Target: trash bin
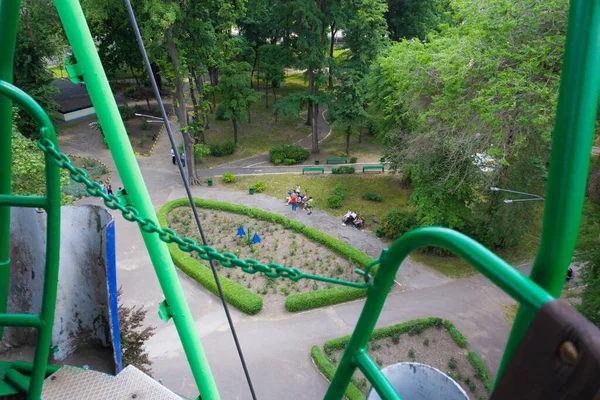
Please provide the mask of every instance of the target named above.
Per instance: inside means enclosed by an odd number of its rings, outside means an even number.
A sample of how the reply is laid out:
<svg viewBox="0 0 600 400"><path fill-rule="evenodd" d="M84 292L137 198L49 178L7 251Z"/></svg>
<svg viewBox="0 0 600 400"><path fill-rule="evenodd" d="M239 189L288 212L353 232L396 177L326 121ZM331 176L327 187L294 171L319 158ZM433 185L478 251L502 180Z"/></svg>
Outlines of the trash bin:
<svg viewBox="0 0 600 400"><path fill-rule="evenodd" d="M377 229L376 232L376 236L380 238L382 237L382 231L381 229Z"/></svg>
<svg viewBox="0 0 600 400"><path fill-rule="evenodd" d="M207 183L209 187L213 186L213 181L212 179L209 179L208 178Z"/></svg>
<svg viewBox="0 0 600 400"><path fill-rule="evenodd" d="M319 160L315 160L314 164L317 165L321 164L320 163L320 161Z"/></svg>
<svg viewBox="0 0 600 400"><path fill-rule="evenodd" d="M249 194L252 195L255 193L255 189L254 187L250 187L249 190Z"/></svg>
<svg viewBox="0 0 600 400"><path fill-rule="evenodd" d="M383 163L385 162L385 158L383 156L381 159L380 157L380 162Z"/></svg>
<svg viewBox="0 0 600 400"><path fill-rule="evenodd" d="M332 174L337 174L337 169L335 168L332 169Z"/></svg>

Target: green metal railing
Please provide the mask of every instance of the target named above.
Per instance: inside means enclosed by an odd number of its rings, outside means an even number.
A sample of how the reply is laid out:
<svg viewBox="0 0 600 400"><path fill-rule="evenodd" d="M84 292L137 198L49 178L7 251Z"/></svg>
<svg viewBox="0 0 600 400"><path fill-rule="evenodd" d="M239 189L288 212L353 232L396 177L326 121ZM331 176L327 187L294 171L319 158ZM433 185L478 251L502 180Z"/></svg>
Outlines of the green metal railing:
<svg viewBox="0 0 600 400"><path fill-rule="evenodd" d="M25 314L6 314L6 307L0 315L0 326L31 327L38 329L38 334L33 365L30 378L24 376L16 369L12 368L5 374L6 380L22 391L27 392L29 399L39 399L46 373L52 335L58 283L58 276L60 244L60 209L61 205L60 182L60 171L57 165L53 163L51 154L46 154L46 196L27 197L23 196L15 196L4 193L0 194L0 206L10 211L10 207L19 207L42 208L46 210L47 229L46 236L46 255L44 281L41 311L39 315ZM50 120L42 108L30 97L22 91L9 83L0 80L0 97L12 100L29 113L40 127L40 136L56 146L56 135ZM12 160L11 147L2 147L0 157ZM11 180L10 168L6 177L6 170L1 170L2 175L0 181ZM10 225L1 232L3 239L10 236ZM4 132L0 136L11 136L12 128ZM3 298L7 299L8 293L3 290L2 294ZM3 106L11 108L11 104L4 102ZM6 261L4 266L8 267L10 263Z"/></svg>

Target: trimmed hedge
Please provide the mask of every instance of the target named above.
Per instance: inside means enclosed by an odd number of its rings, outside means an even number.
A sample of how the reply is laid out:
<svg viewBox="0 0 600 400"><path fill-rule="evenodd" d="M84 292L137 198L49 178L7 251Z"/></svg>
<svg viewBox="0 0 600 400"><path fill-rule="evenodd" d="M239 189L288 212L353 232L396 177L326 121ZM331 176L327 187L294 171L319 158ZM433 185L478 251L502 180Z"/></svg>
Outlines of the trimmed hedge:
<svg viewBox="0 0 600 400"><path fill-rule="evenodd" d="M235 213L279 224L301 234L314 241L327 247L341 256L355 263L360 267L364 269L373 259L363 252L318 230L286 217L282 215L241 205L211 200L195 198L195 203L198 207ZM348 301L366 296L366 289L360 289L349 287L338 287L330 289L324 289L287 296L285 303L287 311L299 311ZM257 313L262 307L262 297L242 286L225 278L220 278L224 281L229 281L235 285L230 294L223 284L224 293L228 302L242 311L252 314ZM191 270L197 269L198 261L194 259L182 251L174 244L169 244L169 248L176 264L187 274L191 276ZM189 205L188 199L182 198L165 203L158 213L159 222L163 227L167 227L166 218L169 212L178 207ZM189 264L185 264L190 273L179 264L188 257L195 264L193 269ZM210 274L210 281L214 287L214 281L211 270L205 268ZM213 289L197 279L205 287L217 294ZM255 297L260 298L260 307L258 303ZM373 267L372 274L377 270ZM230 300L230 297L235 297L235 300Z"/></svg>
<svg viewBox="0 0 600 400"><path fill-rule="evenodd" d="M466 338L462 334L453 324L453 323L448 320L444 320L444 326L452 338L455 342L460 348L464 348L467 346L468 342Z"/></svg>
<svg viewBox="0 0 600 400"><path fill-rule="evenodd" d="M337 287L333 288L317 290L315 291L290 295L286 297L285 306L288 311L292 312L316 308L336 304L353 300L365 297L367 293L367 289L363 289L347 287Z"/></svg>
<svg viewBox="0 0 600 400"><path fill-rule="evenodd" d="M296 145L277 145L269 150L269 157L271 162L278 164L282 162L286 165L291 165L300 163L308 159L311 153L306 149L300 146Z"/></svg>
<svg viewBox="0 0 600 400"><path fill-rule="evenodd" d="M212 144L209 146L210 150L210 154L216 157L220 157L228 155L235 153L236 149L236 145L233 141L229 141L221 144Z"/></svg>
<svg viewBox="0 0 600 400"><path fill-rule="evenodd" d="M219 294L211 269L207 267L186 253L179 249L177 245L169 242L168 247L174 262L182 271L195 280L214 294L218 296ZM263 303L262 297L243 286L219 274L221 284L226 301L241 311L251 315L256 314L262 309ZM180 199L165 203L158 213L158 221L162 227L168 227L167 222L167 216L169 212L176 208L189 203L188 199Z"/></svg>
<svg viewBox="0 0 600 400"><path fill-rule="evenodd" d="M314 362L318 369L322 372L326 379L330 381L332 380L336 370L336 368L323 353L320 348L321 347L315 345L311 349L311 356ZM365 397L359 389L351 382L350 382L346 390L345 397L349 400L365 400Z"/></svg>
<svg viewBox="0 0 600 400"><path fill-rule="evenodd" d="M468 355L468 359L471 364L475 370L475 374L477 378L481 380L488 393L492 392L494 382L488 370L478 354L473 351L469 351Z"/></svg>

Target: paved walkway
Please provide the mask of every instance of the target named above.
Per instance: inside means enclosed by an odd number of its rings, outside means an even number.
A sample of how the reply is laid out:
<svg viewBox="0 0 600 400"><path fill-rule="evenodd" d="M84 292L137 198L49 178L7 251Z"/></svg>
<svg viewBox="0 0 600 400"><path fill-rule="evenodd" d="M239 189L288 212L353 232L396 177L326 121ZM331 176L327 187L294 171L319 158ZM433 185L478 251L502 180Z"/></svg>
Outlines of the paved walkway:
<svg viewBox="0 0 600 400"><path fill-rule="evenodd" d="M363 300L298 314L259 315L251 317L231 309L259 399L315 399L323 397L327 384L310 361L310 347L331 338L350 333L353 329L363 304ZM403 263L398 276L402 288L389 296L378 324L383 326L414 318L434 315L451 319L470 341L470 347L480 354L492 371L496 371L510 328L504 317L502 306L511 300L480 276L459 280L451 280L423 266L409 261ZM157 327L157 333L146 345L153 362L154 378L163 379L165 385L178 393L190 397L198 395L173 324L160 322L156 310L163 297L137 226L127 222L119 215L115 215L117 234L117 255L118 279L123 288L125 303L148 307L147 323ZM183 274L179 273L186 295L223 399L246 399L250 397L219 300ZM193 189L195 196L245 204L280 213L322 230L376 256L386 244L366 233L354 231L328 215L317 211L310 215L300 212L292 212L282 201L261 194L252 196L219 188L198 187ZM168 152L157 151L151 158L137 157L156 209L167 201L184 196L178 173L172 166ZM83 129L74 127L64 130L59 139L62 151L88 155L103 161L113 170L113 187L117 188L121 183L109 153L103 146L99 136L84 125ZM167 137L162 135L157 145L164 150L168 149ZM86 198L78 204L101 204L96 198Z"/></svg>

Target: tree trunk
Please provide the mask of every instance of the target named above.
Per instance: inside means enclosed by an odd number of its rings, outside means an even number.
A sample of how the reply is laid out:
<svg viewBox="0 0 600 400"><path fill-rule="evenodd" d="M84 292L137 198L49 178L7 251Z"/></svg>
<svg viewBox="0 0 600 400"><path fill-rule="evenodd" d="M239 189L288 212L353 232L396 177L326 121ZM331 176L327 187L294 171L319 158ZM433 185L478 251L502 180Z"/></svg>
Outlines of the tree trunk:
<svg viewBox="0 0 600 400"><path fill-rule="evenodd" d="M362 130L363 128L362 123L359 128L359 134L358 143L362 143Z"/></svg>
<svg viewBox="0 0 600 400"><path fill-rule="evenodd" d="M307 73L308 77L309 91L312 96L314 92L314 72L311 64L309 67ZM305 124L305 125L312 126L313 114L313 101L309 99L308 103L307 120Z"/></svg>
<svg viewBox="0 0 600 400"><path fill-rule="evenodd" d="M331 26L331 39L329 52L330 62L328 82L329 88L333 87L332 69L333 59L334 48L335 36L337 32L337 29L335 29L335 21Z"/></svg>
<svg viewBox="0 0 600 400"><path fill-rule="evenodd" d="M268 91L269 87L268 82L265 78L265 92L266 106L267 110L269 106L268 95Z"/></svg>
<svg viewBox="0 0 600 400"><path fill-rule="evenodd" d="M346 131L346 154L349 155L350 145L351 130L351 126L349 124Z"/></svg>
<svg viewBox="0 0 600 400"><path fill-rule="evenodd" d="M256 68L258 60L258 53L259 52L255 51L255 55L253 64L250 77L250 88L253 88L253 79L254 73L256 70Z"/></svg>
<svg viewBox="0 0 600 400"><path fill-rule="evenodd" d="M180 128L183 132L188 125L187 110L185 98L183 77L181 75L181 65L179 60L177 47L173 40L172 25L166 30L167 42L167 47L173 66L175 78L174 80L175 88L175 96L177 103L175 110L179 120ZM183 134L186 157L186 164L188 171L188 178L190 185L196 185L200 183L195 166L194 153L194 145L195 141L192 135L188 132Z"/></svg>
<svg viewBox="0 0 600 400"><path fill-rule="evenodd" d="M314 102L314 109L312 121L312 152L315 154L319 154L319 148L318 127L318 120L317 116L319 115L319 110L318 103Z"/></svg>
<svg viewBox="0 0 600 400"><path fill-rule="evenodd" d="M138 90L144 97L146 101L147 105L148 111L151 111L151 107L150 104L149 99L145 90L142 90L142 88L138 79L132 67L130 66L129 65L131 73L135 80Z"/></svg>
<svg viewBox="0 0 600 400"><path fill-rule="evenodd" d="M234 142L237 146L238 140L238 133L237 122L235 118L232 118L232 122L234 131Z"/></svg>
<svg viewBox="0 0 600 400"><path fill-rule="evenodd" d="M251 117L250 108L248 108L247 111L248 120L248 124L251 124Z"/></svg>
<svg viewBox="0 0 600 400"><path fill-rule="evenodd" d="M157 84L160 93L161 91L162 93L162 78L161 76L159 67L155 64L157 63L152 63L151 66L152 74L153 74Z"/></svg>
<svg viewBox="0 0 600 400"><path fill-rule="evenodd" d="M600 159L594 168L590 171L587 186L587 194L590 198L598 200L600 199Z"/></svg>
<svg viewBox="0 0 600 400"><path fill-rule="evenodd" d="M272 91L274 95L274 105L277 101L276 94L275 86L273 85L272 85Z"/></svg>
<svg viewBox="0 0 600 400"><path fill-rule="evenodd" d="M198 101L198 106L196 106L195 99L193 95L192 83L190 83L190 92L192 96L192 100L194 103L194 108L196 115L195 120L199 125L200 121L200 115L202 115L203 121L203 126L199 133L199 140L203 143L205 143L205 135L204 131L208 128L208 124L207 113L204 107L204 104L200 104ZM190 71L198 93L198 98L204 103L206 97L206 93L204 93L204 83L202 77L197 75L195 68L190 67Z"/></svg>

